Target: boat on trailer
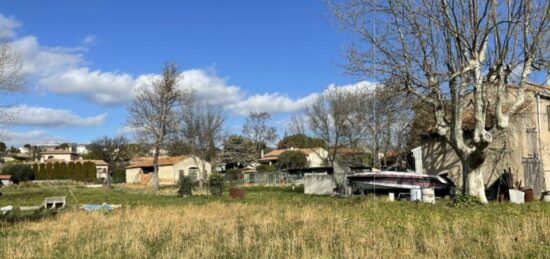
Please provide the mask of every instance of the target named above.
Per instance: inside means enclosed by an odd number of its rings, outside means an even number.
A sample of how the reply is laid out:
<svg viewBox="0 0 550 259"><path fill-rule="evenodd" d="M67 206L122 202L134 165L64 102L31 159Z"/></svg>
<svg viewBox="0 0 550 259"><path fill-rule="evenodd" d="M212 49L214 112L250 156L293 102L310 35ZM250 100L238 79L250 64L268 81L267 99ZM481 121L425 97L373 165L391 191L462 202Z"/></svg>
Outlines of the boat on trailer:
<svg viewBox="0 0 550 259"><path fill-rule="evenodd" d="M410 189L416 189L433 188L436 196L441 197L449 195L454 195L455 184L444 175L436 175L420 174L411 172L380 171L382 172L363 172L351 174L346 176L348 183L351 188L353 194L367 194L371 193L378 194L386 194L391 192L396 193L410 193Z"/></svg>

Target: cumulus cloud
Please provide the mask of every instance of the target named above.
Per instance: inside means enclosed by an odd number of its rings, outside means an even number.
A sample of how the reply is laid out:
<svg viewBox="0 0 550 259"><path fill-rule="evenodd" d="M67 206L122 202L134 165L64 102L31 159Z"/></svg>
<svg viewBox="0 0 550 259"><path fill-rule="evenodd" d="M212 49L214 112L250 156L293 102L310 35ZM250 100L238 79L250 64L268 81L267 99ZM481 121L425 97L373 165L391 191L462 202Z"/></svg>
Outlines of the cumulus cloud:
<svg viewBox="0 0 550 259"><path fill-rule="evenodd" d="M96 116L86 117L82 117L69 110L61 109L56 109L41 107L22 105L20 106L10 107L1 109L0 112L11 115L9 121L0 121L0 122L15 125L32 126L55 127L84 127L103 125L108 114L104 113Z"/></svg>
<svg viewBox="0 0 550 259"><path fill-rule="evenodd" d="M23 62L23 71L31 75L41 77L54 75L76 67L83 63L83 49L79 48L49 48L40 45L37 38L33 36L26 36L11 42L12 45L17 52L21 55Z"/></svg>
<svg viewBox="0 0 550 259"><path fill-rule="evenodd" d="M88 35L82 41L83 47L68 48L64 47L46 47L40 44L36 36L27 36L13 39L12 44L22 55L24 62L24 71L35 77L39 88L59 94L74 95L79 95L95 103L102 105L122 105L133 99L137 89L149 85L154 79L159 78L160 74L151 74L133 75L123 72L94 70L87 67L84 55L88 45L92 45L97 41L94 35ZM179 85L183 89L193 89L199 100L222 106L228 111L236 115L245 115L252 111L263 111L274 113L299 111L312 102L322 92L337 88L348 90L373 87L374 84L364 81L354 84L339 86L332 84L316 93L312 93L302 98L291 98L284 94L276 92L256 93L249 93L238 86L229 84L227 80L216 75L213 71L206 69L190 69L181 72L181 78ZM15 38L15 30L21 24L12 18L8 18L0 14L0 35L4 34Z"/></svg>
<svg viewBox="0 0 550 259"><path fill-rule="evenodd" d="M22 25L22 24L13 17L7 17L0 14L0 39L3 40L11 39L15 37L16 35L15 30Z"/></svg>
<svg viewBox="0 0 550 259"><path fill-rule="evenodd" d="M22 146L26 144L36 145L39 144L49 144L62 143L66 141L65 139L59 136L56 136L43 130L33 130L26 132L19 132L5 131L1 133L2 137L6 140L7 145L12 146Z"/></svg>

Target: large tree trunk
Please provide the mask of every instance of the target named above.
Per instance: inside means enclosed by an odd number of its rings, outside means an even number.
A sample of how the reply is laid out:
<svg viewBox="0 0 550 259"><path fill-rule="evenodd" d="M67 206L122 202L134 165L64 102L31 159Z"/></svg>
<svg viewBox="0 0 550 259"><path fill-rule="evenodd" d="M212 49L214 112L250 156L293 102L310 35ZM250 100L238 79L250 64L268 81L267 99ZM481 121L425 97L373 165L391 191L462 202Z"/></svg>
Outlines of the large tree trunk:
<svg viewBox="0 0 550 259"><path fill-rule="evenodd" d="M472 164L470 159L461 160L463 175L462 173L463 184L462 189L464 194L465 194L477 197L483 203L488 203L485 193L485 186L483 178L483 169L482 171L483 160L479 161L478 159L478 163Z"/></svg>
<svg viewBox="0 0 550 259"><path fill-rule="evenodd" d="M153 188L156 192L157 191L159 190L159 183L158 170L159 172L158 164L158 160L160 149L160 148L157 144L155 147L155 151L153 155L153 163L154 171L152 177L152 182Z"/></svg>
<svg viewBox="0 0 550 259"><path fill-rule="evenodd" d="M467 175L467 194L473 196L478 197L481 202L484 203L488 203L485 193L485 188L482 171L482 167L478 166L477 168L473 169L471 169L469 173Z"/></svg>

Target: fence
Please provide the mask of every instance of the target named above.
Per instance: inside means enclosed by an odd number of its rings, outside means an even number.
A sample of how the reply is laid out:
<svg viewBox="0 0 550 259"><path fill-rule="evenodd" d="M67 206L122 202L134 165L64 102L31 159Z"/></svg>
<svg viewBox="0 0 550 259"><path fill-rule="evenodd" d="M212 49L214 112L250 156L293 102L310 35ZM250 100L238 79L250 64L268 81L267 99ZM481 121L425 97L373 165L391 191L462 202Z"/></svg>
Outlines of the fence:
<svg viewBox="0 0 550 259"><path fill-rule="evenodd" d="M237 184L249 185L270 186L282 186L294 184L303 184L303 175L299 174L289 174L285 172L258 172L254 173L241 173L234 175L225 174L225 181Z"/></svg>

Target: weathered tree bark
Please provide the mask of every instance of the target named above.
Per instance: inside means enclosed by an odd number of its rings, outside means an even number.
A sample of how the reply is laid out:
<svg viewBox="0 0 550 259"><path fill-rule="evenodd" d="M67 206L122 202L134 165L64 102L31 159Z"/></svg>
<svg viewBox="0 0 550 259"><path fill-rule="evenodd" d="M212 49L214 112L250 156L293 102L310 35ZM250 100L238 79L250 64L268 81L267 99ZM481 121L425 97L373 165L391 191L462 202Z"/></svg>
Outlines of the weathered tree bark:
<svg viewBox="0 0 550 259"><path fill-rule="evenodd" d="M484 203L488 203L485 193L485 183L484 185L482 166L472 169L471 167L469 173L465 174L463 174L467 176L467 187L466 194L473 196L478 197L481 202Z"/></svg>
<svg viewBox="0 0 550 259"><path fill-rule="evenodd" d="M153 156L153 165L154 171L152 175L152 179L151 179L153 187L154 190L157 191L159 190L159 175L158 173L159 169L158 165L158 161L160 150L160 148L158 144L157 146L156 144L155 149Z"/></svg>
<svg viewBox="0 0 550 259"><path fill-rule="evenodd" d="M541 0L479 1L455 0L428 1L402 0L374 1L352 0L333 1L332 8L342 28L357 34L361 44L353 45L348 54L349 61L348 72L362 76L380 79L395 78L403 85L404 91L415 96L424 103L432 107L435 120L434 131L450 144L463 162L464 193L474 195L486 202L484 191L482 165L484 161L483 155L495 134L509 126L510 120L522 106L525 100L525 94L527 83L540 81L541 77L531 75L532 69L543 70L545 64L550 64L549 50L550 46L550 2ZM469 122L473 128L462 125L466 115L474 120ZM491 116L496 119L488 129L486 120ZM464 129L470 131L471 135L463 136ZM515 89L512 95L508 89Z"/></svg>

